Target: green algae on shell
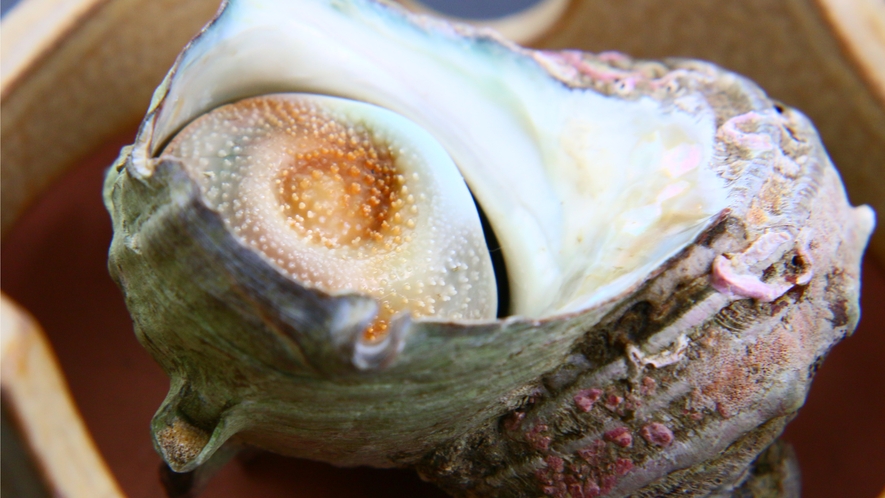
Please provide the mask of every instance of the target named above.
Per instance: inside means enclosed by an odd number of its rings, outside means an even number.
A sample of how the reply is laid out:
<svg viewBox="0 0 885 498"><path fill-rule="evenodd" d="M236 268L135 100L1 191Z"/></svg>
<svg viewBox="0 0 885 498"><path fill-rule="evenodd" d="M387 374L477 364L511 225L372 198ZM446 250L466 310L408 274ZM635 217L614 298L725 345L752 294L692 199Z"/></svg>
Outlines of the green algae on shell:
<svg viewBox="0 0 885 498"><path fill-rule="evenodd" d="M708 64L683 60L647 63L616 54L529 51L474 29L407 14L399 8L366 0L228 1L215 20L186 48L159 89L137 138L107 174L105 200L116 228L108 265L125 294L139 339L171 377L171 390L151 423L157 449L175 471L195 470L229 440L338 465L409 466L456 496L658 496L684 488L696 495L723 493L740 484L750 463L772 442L805 399L813 366L856 325L860 258L874 220L868 207L850 208L839 180L807 118L770 100L753 83ZM325 95L374 105L398 115L395 133L419 133L451 157L495 231L506 263L512 316L494 320L485 293L486 309L468 319L409 312L390 313L386 333L366 336L384 303L371 289L323 277L304 280L265 248L240 235L214 194L209 174L231 174L224 164L239 137L206 145L209 155L172 153L204 113L251 98L291 92ZM339 235L352 243L355 232L313 225L326 239L313 240L289 203L277 203L299 243L321 253ZM480 221L466 192L451 198L472 233ZM284 181L271 169L255 173L273 202ZM491 265L484 262L477 282L495 282ZM367 119L353 133L382 133ZM457 250L478 252L475 237ZM222 147L221 166L205 166ZM451 191L441 186L429 198Z"/></svg>

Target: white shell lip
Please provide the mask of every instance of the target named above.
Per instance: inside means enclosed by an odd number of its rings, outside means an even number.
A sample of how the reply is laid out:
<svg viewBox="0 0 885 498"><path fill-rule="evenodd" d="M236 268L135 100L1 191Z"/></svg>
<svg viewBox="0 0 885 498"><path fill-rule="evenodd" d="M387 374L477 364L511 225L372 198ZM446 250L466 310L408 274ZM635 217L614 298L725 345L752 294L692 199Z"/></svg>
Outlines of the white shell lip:
<svg viewBox="0 0 885 498"><path fill-rule="evenodd" d="M239 98L282 91L317 93L368 102L397 112L428 130L452 156L493 225L506 257L512 296L511 313L524 317L545 318L580 312L604 304L636 287L662 264L694 241L729 204L729 187L715 169L715 120L708 104L692 94L684 104L663 103L646 96L630 99L602 95L591 89L569 88L539 64L532 52L473 28L440 22L369 0L233 0L223 3L217 17L188 45L157 92L133 153L135 170L150 173L149 160L177 130L202 113ZM267 46L275 47L272 55L261 51ZM445 87L434 87L436 81L446 81Z"/></svg>

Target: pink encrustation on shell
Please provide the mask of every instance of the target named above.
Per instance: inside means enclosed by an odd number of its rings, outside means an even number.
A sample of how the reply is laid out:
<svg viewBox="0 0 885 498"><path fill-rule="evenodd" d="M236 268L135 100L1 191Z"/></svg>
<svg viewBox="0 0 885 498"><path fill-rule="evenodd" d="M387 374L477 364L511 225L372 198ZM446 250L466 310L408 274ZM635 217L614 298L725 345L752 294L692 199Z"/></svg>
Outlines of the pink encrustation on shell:
<svg viewBox="0 0 885 498"><path fill-rule="evenodd" d="M850 207L840 180L810 122L800 113L771 100L753 82L708 63L689 60L639 61L622 54L534 51L518 47L488 32L410 14L397 7L368 0L240 0L226 3L215 19L184 51L157 92L134 145L125 149L106 179L105 200L116 226L109 267L125 293L139 339L172 378L170 392L151 423L157 449L174 471L195 471L234 445L244 444L342 465L408 466L455 496L551 496L555 497L721 495L764 481L790 488L789 465L753 466L759 455L786 455L774 441L805 400L814 373L831 347L857 324L860 259L875 220L869 207ZM378 312L378 302L358 289L326 289L301 282L233 231L186 159L162 150L175 134L202 114L239 99L280 92L321 94L375 105L426 131L452 158L500 240L511 289L510 316L478 320L398 315L384 340L369 342L360 333Z"/></svg>

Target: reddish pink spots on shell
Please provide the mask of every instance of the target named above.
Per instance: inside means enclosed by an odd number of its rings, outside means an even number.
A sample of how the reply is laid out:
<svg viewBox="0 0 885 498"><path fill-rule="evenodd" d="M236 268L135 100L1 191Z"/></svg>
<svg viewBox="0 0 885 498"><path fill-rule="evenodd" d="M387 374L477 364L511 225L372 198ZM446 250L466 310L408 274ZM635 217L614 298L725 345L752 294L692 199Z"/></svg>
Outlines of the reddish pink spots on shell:
<svg viewBox="0 0 885 498"><path fill-rule="evenodd" d="M546 457L545 461L548 468L557 473L561 473L564 469L564 463L563 459L555 455L551 455Z"/></svg>
<svg viewBox="0 0 885 498"><path fill-rule="evenodd" d="M726 295L750 298L763 302L771 302L780 297L793 287L791 283L774 285L763 282L755 275L738 273L733 267L731 261L723 255L719 255L713 262L710 282L713 288Z"/></svg>
<svg viewBox="0 0 885 498"><path fill-rule="evenodd" d="M591 444L584 448L577 451L578 455L590 465L597 465L600 456L605 447L605 443L600 440L594 440Z"/></svg>
<svg viewBox="0 0 885 498"><path fill-rule="evenodd" d="M601 398L603 391L599 389L586 389L578 392L574 397L574 401L578 409L584 412L589 412L595 402Z"/></svg>
<svg viewBox="0 0 885 498"><path fill-rule="evenodd" d="M600 488L601 494L605 494L611 491L614 487L617 482L617 478L614 476L602 476L600 483Z"/></svg>
<svg viewBox="0 0 885 498"><path fill-rule="evenodd" d="M732 400L726 400L726 402L716 402L716 411L724 418L731 418L735 414L737 410L736 410L727 402Z"/></svg>
<svg viewBox="0 0 885 498"><path fill-rule="evenodd" d="M605 400L605 404L606 408L612 411L616 411L618 407L623 401L623 397L614 394L610 394Z"/></svg>
<svg viewBox="0 0 885 498"><path fill-rule="evenodd" d="M749 125L751 128L756 120L763 119L760 113L752 111L731 118L723 124L717 132L725 141L744 146L759 151L767 151L771 150L776 146L768 135L761 133L755 133L741 129Z"/></svg>
<svg viewBox="0 0 885 498"><path fill-rule="evenodd" d="M657 383L653 378L649 377L644 377L641 382L640 390L640 394L644 396L651 396L655 395L656 391L656 387Z"/></svg>
<svg viewBox="0 0 885 498"><path fill-rule="evenodd" d="M691 419L695 421L697 421L701 420L704 416L705 415L701 412L693 412L690 416Z"/></svg>
<svg viewBox="0 0 885 498"><path fill-rule="evenodd" d="M595 449L591 448L584 448L577 451L578 456L579 456L589 464L596 465L598 461L598 453Z"/></svg>
<svg viewBox="0 0 885 498"><path fill-rule="evenodd" d="M572 498L579 497L584 497L584 493L581 484L575 483L577 484L572 484L568 486L568 491Z"/></svg>
<svg viewBox="0 0 885 498"><path fill-rule="evenodd" d="M651 444L662 447L668 446L672 443L674 436L671 430L666 426L658 422L653 422L646 425L640 431L642 437Z"/></svg>
<svg viewBox="0 0 885 498"><path fill-rule="evenodd" d="M544 494L548 496L560 497L564 495L564 493L563 493L556 488L558 487L552 486L545 486L543 489Z"/></svg>
<svg viewBox="0 0 885 498"><path fill-rule="evenodd" d="M614 467L614 471L617 476L622 476L629 472L633 467L633 461L625 458L620 458L615 461Z"/></svg>
<svg viewBox="0 0 885 498"><path fill-rule="evenodd" d="M551 437L540 434L548 430L548 426L544 424L538 424L526 433L526 438L527 440L533 448L540 451L547 450L551 441Z"/></svg>
<svg viewBox="0 0 885 498"><path fill-rule="evenodd" d="M605 51L597 54L596 57L601 61L609 63L629 63L630 59L628 56L620 52L614 51Z"/></svg>
<svg viewBox="0 0 885 498"><path fill-rule="evenodd" d="M604 439L617 445L623 447L631 446L633 438L629 428L625 427L620 427L604 433Z"/></svg>
<svg viewBox="0 0 885 498"><path fill-rule="evenodd" d="M587 448L578 450L577 454L589 464L596 464L598 456L594 449Z"/></svg>
<svg viewBox="0 0 885 498"><path fill-rule="evenodd" d="M511 413L505 418L504 422L504 426L506 430L513 431L517 430L521 424L522 421L525 417L525 412L516 411Z"/></svg>
<svg viewBox="0 0 885 498"><path fill-rule="evenodd" d="M602 492L599 486L595 481L591 479L586 482L584 486L583 493L583 498L596 498L600 496Z"/></svg>
<svg viewBox="0 0 885 498"><path fill-rule="evenodd" d="M560 497L565 497L567 489L566 477L563 473L564 467L564 461L559 457L551 455L545 459L546 467L535 470L535 477L541 483L544 494L549 496Z"/></svg>
<svg viewBox="0 0 885 498"><path fill-rule="evenodd" d="M633 74L614 68L597 64L591 64L584 60L583 54L578 51L563 51L561 52L549 54L551 58L558 59L573 67L583 74L593 79L608 82L612 82L632 75Z"/></svg>
<svg viewBox="0 0 885 498"><path fill-rule="evenodd" d="M703 412L686 409L682 410L682 414L687 416L692 420L697 421L701 420L704 416Z"/></svg>
<svg viewBox="0 0 885 498"><path fill-rule="evenodd" d="M640 399L631 394L627 394L624 401L623 405L623 409L629 411L634 411L641 407L643 403Z"/></svg>

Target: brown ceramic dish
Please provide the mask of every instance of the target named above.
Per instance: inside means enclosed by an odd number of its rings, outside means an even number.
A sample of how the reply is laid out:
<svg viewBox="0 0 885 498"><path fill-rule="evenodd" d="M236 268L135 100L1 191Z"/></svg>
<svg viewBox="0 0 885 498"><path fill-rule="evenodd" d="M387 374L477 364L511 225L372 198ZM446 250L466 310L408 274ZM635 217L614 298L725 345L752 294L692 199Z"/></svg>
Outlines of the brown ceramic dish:
<svg viewBox="0 0 885 498"><path fill-rule="evenodd" d="M156 460L147 443L129 446L140 439L119 425L138 432L162 396L165 382L128 333L128 322L104 273L103 253L109 236L103 216L86 197L97 190L95 179L114 153L95 152L103 142L112 151L119 145L111 139L134 122L146 106L147 96L183 42L215 10L211 2L170 3L81 2L59 17L41 17L53 2L31 1L3 21L3 167L4 291L30 309L47 329L88 425L126 493L132 496L154 496L159 492L153 480ZM597 50L617 49L644 57L679 55L706 58L754 78L773 95L804 110L815 120L854 200L880 207L883 199L875 168L884 154L880 48L875 37L882 29L881 5L871 2L761 3L706 10L701 4L659 13L651 3L623 1L616 9L594 2L575 1L557 26L534 42L539 46ZM32 322L14 320L19 311L3 308L4 406L17 420L26 444L37 456L49 486L75 496L115 496L121 493L85 436ZM803 415L786 434L795 442L806 473L827 478L825 482L863 482L857 475L875 476L882 466L880 423L881 405L875 406L882 373L874 368L857 379L833 380L830 409L845 408L829 431L814 430L803 440L801 426L816 402L816 393L827 388L822 372ZM345 486L371 486L371 480L388 477L404 486L402 496L434 493L407 475L340 470L261 456L229 472L208 491L210 496L235 491L242 481L282 496L287 468L305 467L314 471L315 496L340 494L339 475L354 479ZM810 471L805 454L842 454L806 446L828 444L851 449L847 472L839 474L840 463L821 466L821 472ZM77 169L25 218L19 216L57 177L92 153L90 164ZM868 305L859 336L836 350L825 371L838 361L840 350L873 334L877 310ZM878 295L879 273L867 264L867 295ZM847 412L856 407L868 410L866 416L846 429ZM848 447L846 432L864 434L860 448ZM113 301L117 309L101 320L94 310L105 309ZM875 491L883 484L869 481L856 496ZM160 31L147 21L162 15L165 21ZM848 496L846 486L838 485L828 495ZM869 338L868 356L882 345ZM84 206L82 216L73 216L72 206ZM827 484L809 485L808 496ZM249 481L263 475L264 485ZM601 24L587 30L589 19ZM52 429L68 436L50 436ZM20 363L31 354L38 359Z"/></svg>

